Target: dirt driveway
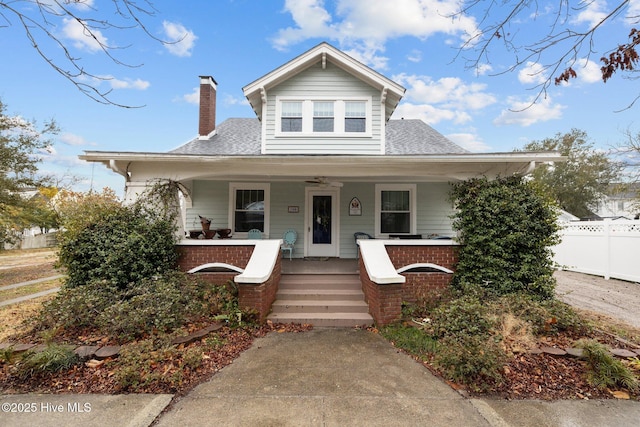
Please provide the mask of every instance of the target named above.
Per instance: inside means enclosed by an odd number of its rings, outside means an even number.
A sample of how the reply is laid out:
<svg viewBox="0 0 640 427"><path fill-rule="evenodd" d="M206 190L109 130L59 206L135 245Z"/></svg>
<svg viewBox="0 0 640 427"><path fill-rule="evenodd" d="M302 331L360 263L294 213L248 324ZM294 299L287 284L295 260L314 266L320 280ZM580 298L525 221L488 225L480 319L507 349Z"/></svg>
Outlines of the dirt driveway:
<svg viewBox="0 0 640 427"><path fill-rule="evenodd" d="M555 271L554 276L557 280L556 293L561 300L577 308L601 313L618 319L640 329L640 283L629 282L613 279L606 280L602 277L566 271Z"/></svg>

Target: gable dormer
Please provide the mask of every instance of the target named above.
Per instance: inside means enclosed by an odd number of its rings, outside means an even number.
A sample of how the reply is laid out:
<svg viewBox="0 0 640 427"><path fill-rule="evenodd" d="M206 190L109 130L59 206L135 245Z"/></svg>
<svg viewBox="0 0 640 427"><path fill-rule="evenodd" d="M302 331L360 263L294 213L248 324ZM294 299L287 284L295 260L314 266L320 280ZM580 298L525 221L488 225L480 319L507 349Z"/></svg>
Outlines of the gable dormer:
<svg viewBox="0 0 640 427"><path fill-rule="evenodd" d="M322 43L243 88L244 93L261 122L262 130L262 154L331 154L368 155L385 154L385 126L406 90L401 86L326 43Z"/></svg>

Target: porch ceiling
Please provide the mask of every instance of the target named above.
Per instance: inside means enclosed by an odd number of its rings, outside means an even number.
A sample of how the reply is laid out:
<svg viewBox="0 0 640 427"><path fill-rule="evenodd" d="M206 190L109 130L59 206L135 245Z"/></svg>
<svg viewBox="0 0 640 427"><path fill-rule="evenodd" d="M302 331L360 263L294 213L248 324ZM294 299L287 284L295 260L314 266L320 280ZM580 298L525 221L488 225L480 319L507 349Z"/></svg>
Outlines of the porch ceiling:
<svg viewBox="0 0 640 427"><path fill-rule="evenodd" d="M566 160L556 152L498 153L415 156L249 156L242 157L177 155L157 153L87 152L79 158L87 161L104 163L108 168L127 176L129 180L138 181L163 177L178 180L204 179L245 180L287 180L303 180L319 176L348 181L443 181L456 181L482 176L492 177L528 174L539 164Z"/></svg>

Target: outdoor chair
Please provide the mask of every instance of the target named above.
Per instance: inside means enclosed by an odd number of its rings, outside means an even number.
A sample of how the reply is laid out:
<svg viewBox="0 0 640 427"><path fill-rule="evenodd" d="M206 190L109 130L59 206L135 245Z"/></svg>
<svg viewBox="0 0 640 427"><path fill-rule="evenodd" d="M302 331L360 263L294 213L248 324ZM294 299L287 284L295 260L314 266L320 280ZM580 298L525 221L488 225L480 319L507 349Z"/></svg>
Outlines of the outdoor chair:
<svg viewBox="0 0 640 427"><path fill-rule="evenodd" d="M262 238L262 232L258 229L252 229L248 231L248 239L253 240L261 240Z"/></svg>
<svg viewBox="0 0 640 427"><path fill-rule="evenodd" d="M290 229L284 232L283 239L283 243L281 247L283 255L284 256L285 251L289 251L289 259L292 260L292 254L293 250L297 237L297 233L294 229Z"/></svg>
<svg viewBox="0 0 640 427"><path fill-rule="evenodd" d="M364 232L357 232L355 233L354 234L354 239L356 244L357 258L359 258L359 249L357 243L358 240L363 239L374 239L374 237Z"/></svg>

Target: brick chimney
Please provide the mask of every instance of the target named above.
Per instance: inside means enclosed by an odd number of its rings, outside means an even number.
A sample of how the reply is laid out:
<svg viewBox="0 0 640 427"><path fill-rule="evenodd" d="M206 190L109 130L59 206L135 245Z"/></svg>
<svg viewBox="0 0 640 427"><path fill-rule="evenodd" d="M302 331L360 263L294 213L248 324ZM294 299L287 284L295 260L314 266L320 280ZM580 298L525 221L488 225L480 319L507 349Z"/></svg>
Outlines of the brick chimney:
<svg viewBox="0 0 640 427"><path fill-rule="evenodd" d="M199 132L198 130L199 139L206 139L214 132L216 124L216 96L217 82L210 76L200 76L200 93L199 116Z"/></svg>

